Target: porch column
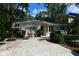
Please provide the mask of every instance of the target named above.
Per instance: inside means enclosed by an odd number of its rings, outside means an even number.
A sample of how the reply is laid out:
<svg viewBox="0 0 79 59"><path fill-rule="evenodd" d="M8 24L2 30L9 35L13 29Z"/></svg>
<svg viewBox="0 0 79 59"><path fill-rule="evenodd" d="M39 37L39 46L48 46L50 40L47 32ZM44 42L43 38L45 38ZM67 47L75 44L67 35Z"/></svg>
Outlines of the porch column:
<svg viewBox="0 0 79 59"><path fill-rule="evenodd" d="M49 29L49 25L48 28L48 34L50 32Z"/></svg>
<svg viewBox="0 0 79 59"><path fill-rule="evenodd" d="M48 25L48 31L47 36L50 37L51 29L50 25Z"/></svg>

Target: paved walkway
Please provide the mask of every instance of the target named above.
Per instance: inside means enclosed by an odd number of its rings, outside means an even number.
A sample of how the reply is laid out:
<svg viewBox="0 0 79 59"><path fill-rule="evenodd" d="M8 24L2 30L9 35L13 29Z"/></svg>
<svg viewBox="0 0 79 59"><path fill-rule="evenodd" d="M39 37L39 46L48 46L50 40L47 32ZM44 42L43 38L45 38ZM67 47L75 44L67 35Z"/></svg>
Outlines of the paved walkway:
<svg viewBox="0 0 79 59"><path fill-rule="evenodd" d="M7 44L0 46L0 55L5 56L73 56L73 55L70 50L67 49L57 44L52 43L48 42L45 40L38 40L42 38L36 38L34 37L28 40L18 40L10 42L7 42Z"/></svg>

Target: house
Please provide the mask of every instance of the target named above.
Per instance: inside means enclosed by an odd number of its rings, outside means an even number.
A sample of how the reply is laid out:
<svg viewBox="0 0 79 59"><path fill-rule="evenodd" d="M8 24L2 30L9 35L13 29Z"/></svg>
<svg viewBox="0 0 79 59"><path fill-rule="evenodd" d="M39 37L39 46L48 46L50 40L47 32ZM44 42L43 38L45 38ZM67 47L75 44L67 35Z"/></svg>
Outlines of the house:
<svg viewBox="0 0 79 59"><path fill-rule="evenodd" d="M26 32L27 32L31 33L29 32L35 33L35 29L36 30L42 29L44 31L42 36L46 36L49 37L52 30L56 31L60 31L64 34L66 34L66 24L60 24L52 23L44 21L34 20L28 20L26 21L16 22L17 26L15 27L18 28L21 30L26 30ZM33 34L33 36L34 36L34 35Z"/></svg>
<svg viewBox="0 0 79 59"><path fill-rule="evenodd" d="M68 31L69 34L75 34L76 35L76 34L79 34L78 26L77 26L79 22L79 14L76 13L70 13L68 14L68 22L69 24L73 23L72 26L73 26L73 24L75 24L74 26L76 26L71 28L70 24L68 27L69 30ZM77 20L77 21L74 21L74 20ZM73 23L73 20L75 23ZM76 24L75 24L76 23Z"/></svg>
<svg viewBox="0 0 79 59"><path fill-rule="evenodd" d="M74 18L79 18L79 14L73 13L69 13L68 16L68 23L70 23L74 20L76 19Z"/></svg>

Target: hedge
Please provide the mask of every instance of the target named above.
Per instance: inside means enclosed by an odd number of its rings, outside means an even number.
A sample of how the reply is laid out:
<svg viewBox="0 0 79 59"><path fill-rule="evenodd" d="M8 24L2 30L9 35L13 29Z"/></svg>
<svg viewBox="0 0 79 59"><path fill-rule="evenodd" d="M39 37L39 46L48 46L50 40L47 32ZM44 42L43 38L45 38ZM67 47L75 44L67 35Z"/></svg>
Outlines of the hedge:
<svg viewBox="0 0 79 59"><path fill-rule="evenodd" d="M65 40L79 40L79 35L65 35Z"/></svg>
<svg viewBox="0 0 79 59"><path fill-rule="evenodd" d="M50 41L56 43L60 43L60 44L64 43L64 35L59 31L53 31L55 32L51 32L50 35Z"/></svg>

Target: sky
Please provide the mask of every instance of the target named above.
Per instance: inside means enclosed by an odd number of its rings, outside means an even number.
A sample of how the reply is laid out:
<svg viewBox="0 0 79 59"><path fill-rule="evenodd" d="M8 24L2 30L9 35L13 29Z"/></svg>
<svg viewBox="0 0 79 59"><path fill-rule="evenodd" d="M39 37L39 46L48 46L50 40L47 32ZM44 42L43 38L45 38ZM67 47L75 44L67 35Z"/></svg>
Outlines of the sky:
<svg viewBox="0 0 79 59"><path fill-rule="evenodd" d="M74 5L67 6L66 14L73 13L79 14L79 5L72 4Z"/></svg>
<svg viewBox="0 0 79 59"><path fill-rule="evenodd" d="M39 3L41 4L34 3L30 3L29 6L29 10L31 15L35 17L35 15L39 13L41 11L47 11L47 8L43 5L45 4ZM76 13L79 14L79 6L75 6L75 4L69 6L67 6L66 10L66 14L72 13Z"/></svg>
<svg viewBox="0 0 79 59"><path fill-rule="evenodd" d="M43 5L45 4L40 3L42 4L33 3L30 3L29 6L29 10L31 15L35 17L35 15L39 13L41 11L47 11L47 8Z"/></svg>

